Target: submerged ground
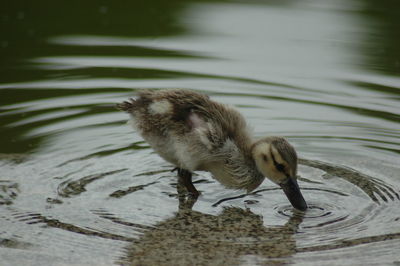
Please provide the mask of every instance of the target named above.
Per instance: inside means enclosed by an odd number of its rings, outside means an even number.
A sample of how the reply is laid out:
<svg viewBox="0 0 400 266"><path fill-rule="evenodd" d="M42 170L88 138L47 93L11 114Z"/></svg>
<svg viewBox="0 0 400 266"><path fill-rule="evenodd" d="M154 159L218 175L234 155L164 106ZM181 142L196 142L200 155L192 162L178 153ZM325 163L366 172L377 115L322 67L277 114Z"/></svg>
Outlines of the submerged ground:
<svg viewBox="0 0 400 266"><path fill-rule="evenodd" d="M399 4L394 1L301 1L140 1L105 3L94 1L56 3L51 1L11 1L1 10L0 63L0 265L260 265L279 264L316 265L400 265L400 233L400 108L400 42L398 31L400 24ZM206 93L215 99L235 106L253 127L256 136L283 135L295 146L300 157L299 183L310 208L306 213L295 212L280 189L267 180L252 194L225 189L207 173L200 172L193 178L202 194L196 202L187 197L170 170L174 167L165 162L125 123L128 117L114 108L114 104L131 97L142 88L188 88Z"/></svg>

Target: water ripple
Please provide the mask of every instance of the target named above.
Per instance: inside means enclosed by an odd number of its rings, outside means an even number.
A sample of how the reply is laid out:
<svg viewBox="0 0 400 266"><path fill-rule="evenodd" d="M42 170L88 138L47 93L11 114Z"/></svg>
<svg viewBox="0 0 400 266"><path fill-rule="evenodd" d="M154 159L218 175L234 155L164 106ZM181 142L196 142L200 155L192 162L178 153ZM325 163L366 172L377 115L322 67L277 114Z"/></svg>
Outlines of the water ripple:
<svg viewBox="0 0 400 266"><path fill-rule="evenodd" d="M86 191L86 185L87 185L95 181L103 178L107 176L122 172L128 169L119 169L117 170L112 171L96 174L90 175L79 178L75 180L72 179L66 180L60 183L57 190L59 195L63 197L69 197L78 195Z"/></svg>
<svg viewBox="0 0 400 266"><path fill-rule="evenodd" d="M5 180L0 180L0 205L11 205L18 195L20 193L19 184L11 181Z"/></svg>
<svg viewBox="0 0 400 266"><path fill-rule="evenodd" d="M300 159L298 163L319 169L323 170L327 174L336 177L341 178L349 182L358 187L366 193L374 202L379 203L381 200L385 202L397 200L400 200L400 190L395 188L393 185L386 184L382 181L378 179L361 173L352 169L335 165L328 164L323 162Z"/></svg>
<svg viewBox="0 0 400 266"><path fill-rule="evenodd" d="M110 233L97 231L92 229L84 228L71 224L63 222L57 219L48 218L38 213L15 213L14 216L17 220L24 222L31 225L36 224L45 224L50 227L56 228L88 236L94 236L109 239L124 241L132 241L133 239Z"/></svg>

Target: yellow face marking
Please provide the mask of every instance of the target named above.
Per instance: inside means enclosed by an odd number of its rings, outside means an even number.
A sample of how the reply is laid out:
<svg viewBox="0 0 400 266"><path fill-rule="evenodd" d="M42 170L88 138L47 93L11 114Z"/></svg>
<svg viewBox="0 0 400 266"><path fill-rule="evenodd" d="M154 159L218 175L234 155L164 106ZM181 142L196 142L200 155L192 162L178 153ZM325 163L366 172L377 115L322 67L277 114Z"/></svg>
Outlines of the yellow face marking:
<svg viewBox="0 0 400 266"><path fill-rule="evenodd" d="M274 159L274 166L278 172L280 172L287 176L292 176L292 171L289 166L287 162L284 160L282 158L279 152L273 147L271 147L271 156L273 161Z"/></svg>

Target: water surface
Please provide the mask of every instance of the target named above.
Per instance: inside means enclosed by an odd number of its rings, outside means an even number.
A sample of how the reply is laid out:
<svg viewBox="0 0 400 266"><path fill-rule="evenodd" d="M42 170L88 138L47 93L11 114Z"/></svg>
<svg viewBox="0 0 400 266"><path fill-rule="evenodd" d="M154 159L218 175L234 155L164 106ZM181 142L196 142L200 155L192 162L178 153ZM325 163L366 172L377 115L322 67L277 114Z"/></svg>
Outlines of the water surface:
<svg viewBox="0 0 400 266"><path fill-rule="evenodd" d="M0 261L5 265L90 265L185 264L230 265L287 264L310 265L332 264L349 265L398 265L400 244L400 108L400 72L399 5L393 1L303 1L152 1L145 3L125 3L101 4L96 1L54 3L46 0L36 4L15 0L1 11L2 35L0 41L0 237ZM295 212L280 189L267 180L252 194L225 189L207 173L199 172L194 179L202 195L196 202L187 198L170 169L174 167L165 162L125 123L128 117L114 108L114 104L131 97L142 88L186 88L206 93L216 100L235 105L253 127L256 136L284 135L296 148L300 157L299 184L310 207L306 213Z"/></svg>

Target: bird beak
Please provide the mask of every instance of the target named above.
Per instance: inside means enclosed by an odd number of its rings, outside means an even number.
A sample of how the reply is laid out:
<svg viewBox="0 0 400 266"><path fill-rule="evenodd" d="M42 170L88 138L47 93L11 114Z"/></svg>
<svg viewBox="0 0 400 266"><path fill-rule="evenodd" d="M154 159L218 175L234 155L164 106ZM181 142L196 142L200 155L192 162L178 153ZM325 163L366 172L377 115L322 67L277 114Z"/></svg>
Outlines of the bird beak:
<svg viewBox="0 0 400 266"><path fill-rule="evenodd" d="M288 178L288 179L285 183L281 183L280 185L289 200L293 207L299 210L304 211L307 209L307 204L302 195L296 179L294 178Z"/></svg>

